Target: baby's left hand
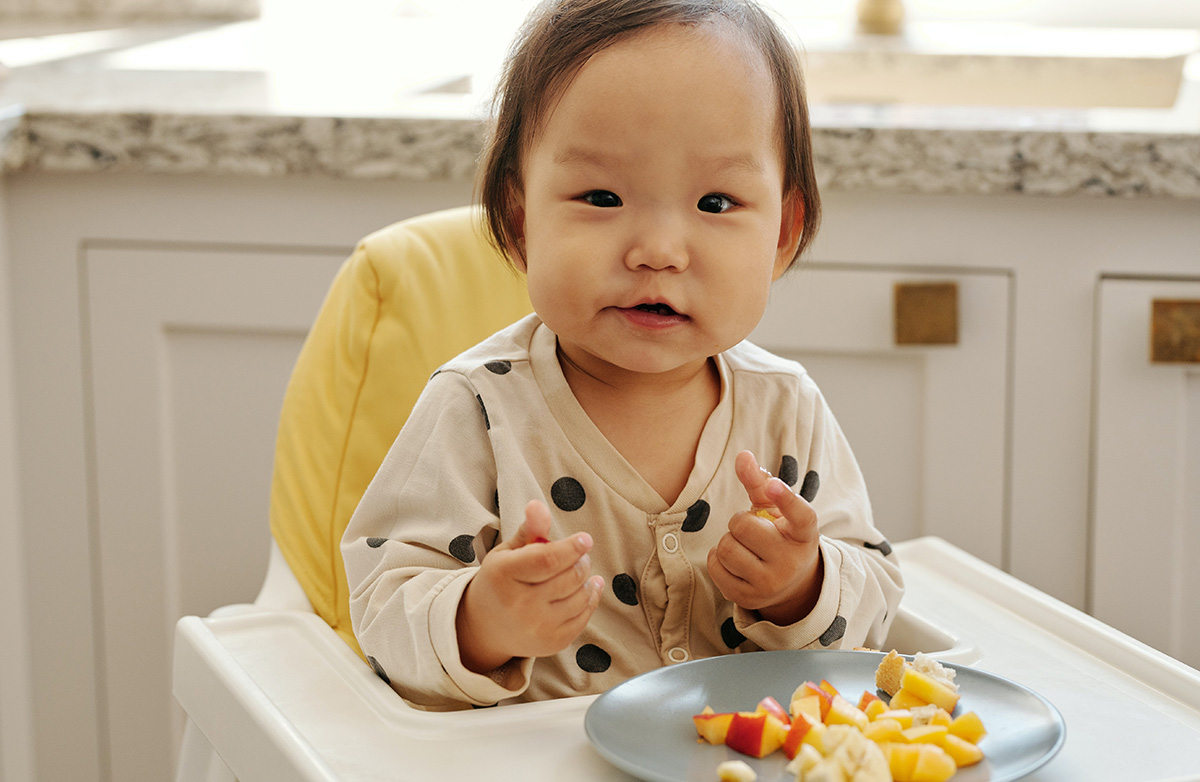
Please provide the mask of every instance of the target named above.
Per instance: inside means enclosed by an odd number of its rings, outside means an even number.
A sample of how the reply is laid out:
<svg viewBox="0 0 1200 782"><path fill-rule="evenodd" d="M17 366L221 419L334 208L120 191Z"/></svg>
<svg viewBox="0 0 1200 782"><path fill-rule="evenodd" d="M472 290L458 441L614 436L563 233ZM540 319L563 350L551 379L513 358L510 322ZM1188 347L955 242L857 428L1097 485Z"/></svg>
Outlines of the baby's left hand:
<svg viewBox="0 0 1200 782"><path fill-rule="evenodd" d="M761 468L752 453L745 451L738 455L736 462L737 474L748 494L751 509L734 514L729 523L729 530L709 553L707 565L713 582L725 597L745 609L757 611L764 619L781 626L791 624L805 617L816 604L823 576L816 514L808 502L790 490L785 483ZM779 518L773 520L756 514L764 508Z"/></svg>

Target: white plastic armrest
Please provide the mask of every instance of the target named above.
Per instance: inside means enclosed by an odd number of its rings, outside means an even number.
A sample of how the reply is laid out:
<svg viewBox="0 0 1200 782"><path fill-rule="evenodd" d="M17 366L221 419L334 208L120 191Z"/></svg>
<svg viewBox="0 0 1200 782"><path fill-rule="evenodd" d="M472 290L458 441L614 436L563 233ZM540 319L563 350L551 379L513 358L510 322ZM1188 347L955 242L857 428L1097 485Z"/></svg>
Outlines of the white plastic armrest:
<svg viewBox="0 0 1200 782"><path fill-rule="evenodd" d="M253 604L259 608L298 611L312 613L313 609L302 587L284 558L277 542L272 538L267 572L262 587Z"/></svg>

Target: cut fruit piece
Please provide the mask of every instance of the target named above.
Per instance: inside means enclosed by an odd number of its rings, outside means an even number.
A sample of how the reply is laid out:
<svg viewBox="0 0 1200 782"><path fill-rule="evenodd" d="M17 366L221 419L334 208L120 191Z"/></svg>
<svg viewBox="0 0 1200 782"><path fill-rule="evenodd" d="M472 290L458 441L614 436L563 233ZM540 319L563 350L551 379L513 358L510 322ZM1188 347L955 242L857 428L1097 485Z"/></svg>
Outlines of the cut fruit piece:
<svg viewBox="0 0 1200 782"><path fill-rule="evenodd" d="M890 699L889 706L893 709L912 709L930 705L929 703L907 690L902 689Z"/></svg>
<svg viewBox="0 0 1200 782"><path fill-rule="evenodd" d="M919 748L919 753L916 764L913 769L911 782L944 782L954 775L957 770L957 766L952 758L938 746L930 744L921 744Z"/></svg>
<svg viewBox="0 0 1200 782"><path fill-rule="evenodd" d="M882 699L877 698L865 707L864 712L870 720L876 720L881 714L889 709L889 704L885 703Z"/></svg>
<svg viewBox="0 0 1200 782"><path fill-rule="evenodd" d="M900 694L907 692L925 702L933 704L951 713L954 709L959 697L957 692L946 685L935 680L931 677L910 667L903 673Z"/></svg>
<svg viewBox="0 0 1200 782"><path fill-rule="evenodd" d="M921 746L917 745L910 745L902 743L894 742L881 745L889 765L890 772L896 782L911 782L916 764L919 758Z"/></svg>
<svg viewBox="0 0 1200 782"><path fill-rule="evenodd" d="M791 702L790 712L794 720L798 715L803 715L809 718L814 722L822 722L823 703L822 699L815 695L806 695L798 698L794 698Z"/></svg>
<svg viewBox="0 0 1200 782"><path fill-rule="evenodd" d="M763 711L774 716L784 724L788 726L791 722L791 718L789 714L775 698L768 696L761 700L757 706L756 711Z"/></svg>
<svg viewBox="0 0 1200 782"><path fill-rule="evenodd" d="M757 773L747 764L743 761L739 760L732 760L720 763L717 767L717 771L718 777L721 782L756 782L757 778Z"/></svg>
<svg viewBox="0 0 1200 782"><path fill-rule="evenodd" d="M876 717L877 720L882 719L893 719L900 723L901 727L906 729L912 727L913 723L913 715L911 711L907 709L892 709L883 712Z"/></svg>
<svg viewBox="0 0 1200 782"><path fill-rule="evenodd" d="M877 694L865 689L857 704L857 707L865 712L872 703L878 702L882 704L882 701Z"/></svg>
<svg viewBox="0 0 1200 782"><path fill-rule="evenodd" d="M928 724L921 726L915 726L902 731L905 740L909 743L930 743L937 744L941 737L947 735L947 728L943 726Z"/></svg>
<svg viewBox="0 0 1200 782"><path fill-rule="evenodd" d="M693 715L693 721L700 738L709 743L715 745L724 744L734 713L714 713L711 708L706 706L704 711L697 715Z"/></svg>
<svg viewBox="0 0 1200 782"><path fill-rule="evenodd" d="M787 758L794 759L800 752L802 747L806 745L804 740L810 731L816 726L822 726L816 718L811 717L803 712L799 712L791 723L782 745L782 750ZM812 746L811 742L807 746Z"/></svg>
<svg viewBox="0 0 1200 782"><path fill-rule="evenodd" d="M951 734L946 734L939 739L939 744L954 761L957 767L973 765L980 762L984 756L983 752L977 745Z"/></svg>
<svg viewBox="0 0 1200 782"><path fill-rule="evenodd" d="M986 731L981 720L975 712L971 711L961 714L952 720L948 727L951 734L973 743L977 743L986 735Z"/></svg>
<svg viewBox="0 0 1200 782"><path fill-rule="evenodd" d="M824 721L828 725L844 724L856 727L860 730L869 724L869 720L864 713L841 696L837 695L833 697L831 704Z"/></svg>
<svg viewBox="0 0 1200 782"><path fill-rule="evenodd" d="M792 713L796 710L795 705L797 701L814 696L818 698L819 708L818 718L823 722L832 702L832 696L823 690L816 684L811 681L806 681L798 687L793 693L790 704Z"/></svg>
<svg viewBox="0 0 1200 782"><path fill-rule="evenodd" d="M735 712L732 718L725 739L726 746L744 754L759 758L765 757L780 748L788 729L775 717L765 712Z"/></svg>
<svg viewBox="0 0 1200 782"><path fill-rule="evenodd" d="M893 719L879 719L870 723L863 731L866 737L878 743L895 742L904 742L901 724Z"/></svg>

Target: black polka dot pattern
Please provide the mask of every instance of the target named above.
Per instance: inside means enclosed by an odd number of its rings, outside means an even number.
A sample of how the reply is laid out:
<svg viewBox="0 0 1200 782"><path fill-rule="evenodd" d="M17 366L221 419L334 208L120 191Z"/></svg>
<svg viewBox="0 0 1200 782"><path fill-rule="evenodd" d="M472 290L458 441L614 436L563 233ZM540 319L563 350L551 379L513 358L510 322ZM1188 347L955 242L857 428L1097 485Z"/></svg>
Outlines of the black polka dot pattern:
<svg viewBox="0 0 1200 782"><path fill-rule="evenodd" d="M476 396L483 418L485 425L485 429L490 430L490 422L486 408L481 396L477 394Z"/></svg>
<svg viewBox="0 0 1200 782"><path fill-rule="evenodd" d="M576 479L569 477L562 477L555 481L551 488L551 497L555 505L563 511L574 511L583 506L586 496L583 486Z"/></svg>
<svg viewBox="0 0 1200 782"><path fill-rule="evenodd" d="M808 471L805 476L803 482L799 491L799 495L808 502L812 502L816 496L820 485L819 474L815 471Z"/></svg>
<svg viewBox="0 0 1200 782"><path fill-rule="evenodd" d="M501 375L507 374L512 368L511 362L507 360L494 360L485 364L485 367L494 374Z"/></svg>
<svg viewBox="0 0 1200 782"><path fill-rule="evenodd" d="M793 456L789 455L783 455L778 472L778 476L787 486L795 486L799 475L799 467L797 459Z"/></svg>
<svg viewBox="0 0 1200 782"><path fill-rule="evenodd" d="M631 575L623 573L613 577L612 582L612 590L614 595L621 603L632 606L638 605L639 601L637 594L637 583Z"/></svg>
<svg viewBox="0 0 1200 782"><path fill-rule="evenodd" d="M474 547L474 536L464 534L456 537L449 543L449 552L456 558L464 563L468 564L474 562L476 558Z"/></svg>
<svg viewBox="0 0 1200 782"><path fill-rule="evenodd" d="M879 551L882 555L887 556L891 554L893 549L888 541L885 539L878 543L864 543L865 548L871 549Z"/></svg>
<svg viewBox="0 0 1200 782"><path fill-rule="evenodd" d="M387 674L378 661L374 657L368 656L367 659L375 674L386 683L390 686L391 682Z"/></svg>
<svg viewBox="0 0 1200 782"><path fill-rule="evenodd" d="M594 644L585 644L578 649L576 655L576 662L582 670L591 673L602 673L610 667L612 661L610 654Z"/></svg>
<svg viewBox="0 0 1200 782"><path fill-rule="evenodd" d="M837 642L844 636L847 625L846 619L842 616L838 615L827 630L820 636L819 641L821 645L827 647Z"/></svg>
<svg viewBox="0 0 1200 782"><path fill-rule="evenodd" d="M733 616L729 617L723 623L720 628L721 637L723 641L729 649L733 649L737 647L746 640L745 636L737 630Z"/></svg>
<svg viewBox="0 0 1200 782"><path fill-rule="evenodd" d="M686 532L695 532L703 529L706 524L710 514L711 508L708 502L701 499L688 508L685 519L681 527L681 531Z"/></svg>
<svg viewBox="0 0 1200 782"><path fill-rule="evenodd" d="M387 542L387 538L379 537L369 537L366 541L367 545L372 548L378 548Z"/></svg>

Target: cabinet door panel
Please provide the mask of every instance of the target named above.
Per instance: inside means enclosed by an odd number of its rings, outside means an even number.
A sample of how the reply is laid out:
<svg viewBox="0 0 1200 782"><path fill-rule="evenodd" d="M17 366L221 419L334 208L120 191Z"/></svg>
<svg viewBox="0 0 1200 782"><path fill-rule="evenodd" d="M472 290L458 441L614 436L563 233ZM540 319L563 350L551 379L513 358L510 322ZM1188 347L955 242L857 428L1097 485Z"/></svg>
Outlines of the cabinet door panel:
<svg viewBox="0 0 1200 782"><path fill-rule="evenodd" d="M1008 519L1008 424L1011 278L1005 273L888 269L812 263L777 283L767 313L750 339L770 350L803 363L823 390L847 435L866 476L878 526L896 541L922 535L938 535L998 566L1004 566ZM958 344L925 346L895 345L893 324L894 288L897 283L948 282L958 284Z"/></svg>
<svg viewBox="0 0 1200 782"><path fill-rule="evenodd" d="M1099 619L1195 667L1200 666L1200 617L1196 610L1200 579L1195 563L1200 556L1200 363L1151 363L1151 306L1155 299L1200 301L1200 281L1171 280L1104 279L1100 282L1097 311L1097 355L1093 445L1092 532L1089 608Z"/></svg>
<svg viewBox="0 0 1200 782"><path fill-rule="evenodd" d="M253 601L265 572L269 540L267 516L274 441L283 391L304 337L344 252L287 252L160 247L110 246L86 248L84 259L93 431L93 544L103 656L99 670L111 779L171 779L182 722L170 690L171 641L175 621L184 614L204 615L224 604Z"/></svg>

